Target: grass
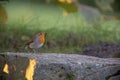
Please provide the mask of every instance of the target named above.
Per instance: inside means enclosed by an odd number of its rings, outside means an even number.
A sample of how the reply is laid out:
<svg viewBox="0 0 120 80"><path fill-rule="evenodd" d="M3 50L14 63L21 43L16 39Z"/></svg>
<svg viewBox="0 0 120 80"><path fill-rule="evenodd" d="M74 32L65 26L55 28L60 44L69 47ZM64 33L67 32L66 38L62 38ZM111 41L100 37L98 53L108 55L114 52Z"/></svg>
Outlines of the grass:
<svg viewBox="0 0 120 80"><path fill-rule="evenodd" d="M92 24L87 24L84 19L80 16L80 13L74 13L70 14L67 16L63 16L62 10L59 7L42 5L38 7L38 5L35 5L37 6L31 8L30 11L31 13L27 15L26 14L23 9L23 11L25 14L21 15L19 12L15 11L17 9L10 10L7 6L6 9L8 9L8 13L10 17L10 18L7 24L5 25L0 25L0 38L1 36L0 43L0 52L12 51L17 52L21 52L26 51L24 48L24 44L37 32L41 31L45 31L47 33L46 42L43 48L40 49L40 52L55 52L62 53L60 52L67 53L80 53L80 52L84 46L101 42L120 42L120 22L118 21L113 20L109 21L103 21L98 23ZM23 17L18 17L18 15L22 16ZM14 12L15 16L13 14Z"/></svg>

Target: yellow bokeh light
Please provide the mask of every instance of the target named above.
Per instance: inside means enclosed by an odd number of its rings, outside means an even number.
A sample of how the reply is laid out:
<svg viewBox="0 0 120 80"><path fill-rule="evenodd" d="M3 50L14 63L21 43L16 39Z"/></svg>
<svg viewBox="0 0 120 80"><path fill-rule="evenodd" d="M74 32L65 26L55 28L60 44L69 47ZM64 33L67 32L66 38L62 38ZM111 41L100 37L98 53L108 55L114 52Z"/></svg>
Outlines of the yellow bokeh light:
<svg viewBox="0 0 120 80"><path fill-rule="evenodd" d="M9 74L8 64L5 64L3 71L4 72L8 74Z"/></svg>
<svg viewBox="0 0 120 80"><path fill-rule="evenodd" d="M65 3L71 4L72 2L72 0L58 0L59 2L63 3L67 2Z"/></svg>
<svg viewBox="0 0 120 80"><path fill-rule="evenodd" d="M72 0L66 0L67 3L71 4L72 2Z"/></svg>
<svg viewBox="0 0 120 80"><path fill-rule="evenodd" d="M59 2L64 3L66 1L64 0L58 0Z"/></svg>
<svg viewBox="0 0 120 80"><path fill-rule="evenodd" d="M34 59L33 59L29 61L29 64L26 70L26 75L25 76L27 80L33 80L34 70L37 63L38 62Z"/></svg>

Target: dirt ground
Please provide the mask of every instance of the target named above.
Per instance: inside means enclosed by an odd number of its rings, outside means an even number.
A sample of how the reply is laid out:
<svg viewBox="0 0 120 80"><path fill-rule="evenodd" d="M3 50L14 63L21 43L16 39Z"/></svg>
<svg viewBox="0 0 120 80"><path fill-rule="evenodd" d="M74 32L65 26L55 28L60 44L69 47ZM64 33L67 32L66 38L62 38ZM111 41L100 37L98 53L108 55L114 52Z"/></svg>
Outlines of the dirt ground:
<svg viewBox="0 0 120 80"><path fill-rule="evenodd" d="M95 44L86 46L83 48L82 53L84 55L94 56L102 58L113 58L111 57L116 58L120 58L120 43L98 43L100 44Z"/></svg>

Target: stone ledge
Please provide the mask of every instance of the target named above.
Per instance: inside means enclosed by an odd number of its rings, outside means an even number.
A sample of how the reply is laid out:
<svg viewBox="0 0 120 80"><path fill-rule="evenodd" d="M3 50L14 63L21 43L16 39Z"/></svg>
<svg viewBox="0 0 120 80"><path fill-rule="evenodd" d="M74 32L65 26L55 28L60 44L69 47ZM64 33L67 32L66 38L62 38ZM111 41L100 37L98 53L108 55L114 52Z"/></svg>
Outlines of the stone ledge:
<svg viewBox="0 0 120 80"><path fill-rule="evenodd" d="M100 58L88 56L79 55L75 54L56 54L52 53L48 54L36 54L18 53L3 53L5 54L0 54L0 64L1 62L0 69L0 80L120 80L120 58Z"/></svg>

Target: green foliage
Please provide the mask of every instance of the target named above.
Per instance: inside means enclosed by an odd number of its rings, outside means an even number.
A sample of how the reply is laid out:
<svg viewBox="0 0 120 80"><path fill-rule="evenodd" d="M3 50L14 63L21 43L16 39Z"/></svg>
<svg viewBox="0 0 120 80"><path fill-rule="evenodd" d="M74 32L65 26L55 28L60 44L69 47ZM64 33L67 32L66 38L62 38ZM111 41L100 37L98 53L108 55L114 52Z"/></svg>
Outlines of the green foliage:
<svg viewBox="0 0 120 80"><path fill-rule="evenodd" d="M25 51L24 46L24 45L36 32L41 31L45 31L47 34L46 42L43 48L40 49L40 51L45 52L59 52L72 53L77 52L75 53L80 53L81 49L86 45L94 43L105 42L119 42L120 40L120 35L119 37L120 32L119 25L120 23L116 21L110 21L106 22L103 22L101 26L101 24L96 24L92 26L89 26L87 25L83 27L79 24L78 27L74 26L73 25L74 29L72 28L64 29L64 25L62 30L60 26L59 28L57 24L54 28L46 29L42 29L36 26L36 28L30 29L28 28L31 28L27 25L17 25L13 24L9 25L5 25L1 27L0 28L0 38L1 36L0 45L1 45L0 47L1 51L21 51L19 52ZM65 26L70 26L70 24L69 24Z"/></svg>
<svg viewBox="0 0 120 80"><path fill-rule="evenodd" d="M85 46L89 44L97 43L102 42L120 42L120 22L118 21L110 20L112 21L105 21L101 22L91 25L92 24L87 24L80 15L79 13L69 14L68 16L64 16L61 14L61 10L55 7L51 6L40 5L43 7L38 8L40 12L37 13L39 14L35 14L31 17L27 17L27 20L26 17L27 15L24 17L17 18L19 17L12 14L10 15L13 16L14 16L13 20L9 21L6 25L0 25L0 50L1 52L6 51L24 52L23 51L29 52L25 50L24 45L34 34L40 31L44 31L47 33L46 42L44 46L40 49L40 52L55 52L74 53L80 53L81 49ZM36 12L35 9L36 9L35 7L34 12ZM16 13L19 15L19 12ZM11 12L15 13L14 11ZM44 6L44 10L43 8Z"/></svg>
<svg viewBox="0 0 120 80"><path fill-rule="evenodd" d="M72 2L73 3L68 3L66 0L62 2L59 1L61 0L49 0L50 5L51 4L55 4L54 5L58 6L68 12L68 13L72 13L77 12L78 8L77 5ZM35 1L39 1L46 4L47 2L47 0L46 1L44 0L32 0Z"/></svg>

